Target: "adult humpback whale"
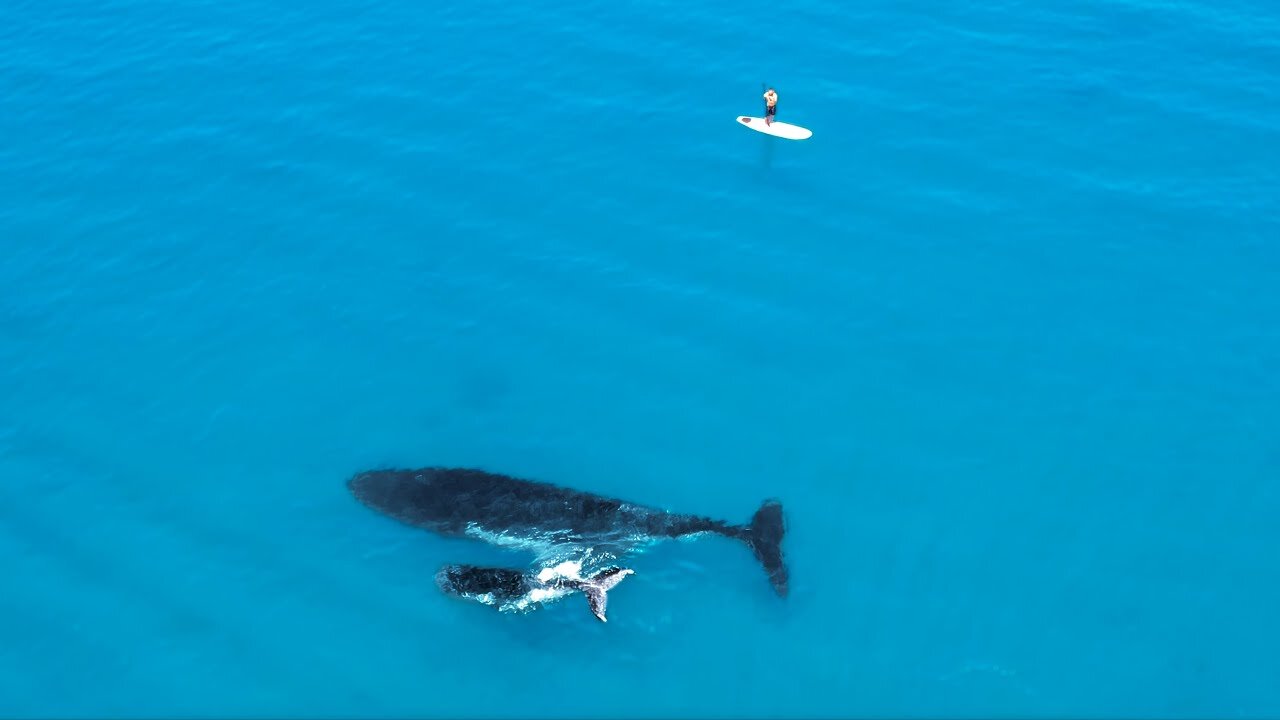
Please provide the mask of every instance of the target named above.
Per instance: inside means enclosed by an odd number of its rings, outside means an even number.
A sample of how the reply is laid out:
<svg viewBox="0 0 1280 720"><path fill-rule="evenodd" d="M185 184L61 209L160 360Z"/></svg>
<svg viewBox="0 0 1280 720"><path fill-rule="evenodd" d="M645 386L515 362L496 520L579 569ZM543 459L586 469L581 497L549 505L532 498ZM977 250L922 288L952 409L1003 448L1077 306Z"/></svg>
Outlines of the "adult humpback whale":
<svg viewBox="0 0 1280 720"><path fill-rule="evenodd" d="M776 594L786 597L789 578L781 547L784 525L781 504L772 500L764 502L747 525L732 525L720 520L672 512L545 483L468 468L430 468L378 470L357 474L347 482L352 495L365 505L409 525L452 537L471 537L498 545L517 546L545 553L565 550L589 554L598 550L623 552L645 543L710 533L744 541L764 568ZM512 575L478 575L479 581L492 582L499 591Z"/></svg>

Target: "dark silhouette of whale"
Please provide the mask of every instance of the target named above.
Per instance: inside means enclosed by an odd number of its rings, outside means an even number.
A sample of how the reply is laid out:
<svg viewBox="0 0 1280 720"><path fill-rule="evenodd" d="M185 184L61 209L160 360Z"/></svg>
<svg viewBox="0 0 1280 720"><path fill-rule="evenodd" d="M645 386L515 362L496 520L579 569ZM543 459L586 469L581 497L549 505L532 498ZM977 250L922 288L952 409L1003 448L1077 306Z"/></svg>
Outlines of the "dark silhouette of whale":
<svg viewBox="0 0 1280 720"><path fill-rule="evenodd" d="M514 545L534 549L575 549L588 552L600 548L629 549L644 543L711 533L745 542L763 567L776 594L786 597L789 573L780 547L785 531L781 504L771 499L762 504L748 525L732 525L720 520L672 512L545 483L468 468L432 468L376 470L357 474L348 481L349 490L362 504L409 525L451 537L471 537L500 545Z"/></svg>

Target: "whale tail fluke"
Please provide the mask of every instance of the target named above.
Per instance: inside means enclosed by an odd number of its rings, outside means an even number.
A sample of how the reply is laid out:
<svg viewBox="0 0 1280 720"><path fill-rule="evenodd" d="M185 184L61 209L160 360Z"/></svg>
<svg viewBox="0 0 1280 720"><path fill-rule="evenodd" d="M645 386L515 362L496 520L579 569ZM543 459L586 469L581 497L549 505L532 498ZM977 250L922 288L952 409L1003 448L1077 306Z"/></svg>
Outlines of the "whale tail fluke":
<svg viewBox="0 0 1280 720"><path fill-rule="evenodd" d="M602 622L607 622L606 611L608 599L608 592L627 576L634 573L632 569L612 568L607 568L589 579L581 581L580 588L587 598L592 613Z"/></svg>
<svg viewBox="0 0 1280 720"><path fill-rule="evenodd" d="M763 503L754 515L748 528L743 528L743 539L751 548L756 558L763 566L776 593L781 597L787 597L789 573L781 547L785 529L781 502L770 500Z"/></svg>

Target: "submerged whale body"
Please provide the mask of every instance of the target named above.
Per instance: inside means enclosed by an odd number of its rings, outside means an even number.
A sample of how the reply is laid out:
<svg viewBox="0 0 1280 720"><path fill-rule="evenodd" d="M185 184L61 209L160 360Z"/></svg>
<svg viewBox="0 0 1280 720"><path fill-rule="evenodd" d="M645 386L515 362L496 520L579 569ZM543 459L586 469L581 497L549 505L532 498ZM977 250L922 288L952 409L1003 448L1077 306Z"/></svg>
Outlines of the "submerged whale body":
<svg viewBox="0 0 1280 720"><path fill-rule="evenodd" d="M501 545L516 545L541 551L565 549L586 553L602 548L630 549L646 543L711 533L744 542L762 565L776 594L787 595L789 574L780 545L785 532L780 502L765 501L747 525L732 525L722 520L676 513L541 482L517 478L476 469L431 467L406 470L379 470L360 473L347 482L352 495L368 507L404 523L448 537L470 537ZM499 597L520 598L539 588L529 585L529 576L518 570L450 566L468 571L453 574L465 582L441 581L449 578L447 567L436 576L441 589L452 594L482 601ZM467 589L466 581L479 584Z"/></svg>

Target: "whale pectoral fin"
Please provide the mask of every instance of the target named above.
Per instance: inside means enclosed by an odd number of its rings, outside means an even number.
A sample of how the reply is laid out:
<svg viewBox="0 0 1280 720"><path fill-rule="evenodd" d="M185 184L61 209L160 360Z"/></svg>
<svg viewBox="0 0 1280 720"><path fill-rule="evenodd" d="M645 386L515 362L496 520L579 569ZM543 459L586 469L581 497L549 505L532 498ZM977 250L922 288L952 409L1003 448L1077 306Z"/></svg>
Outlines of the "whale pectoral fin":
<svg viewBox="0 0 1280 720"><path fill-rule="evenodd" d="M587 598L591 612L602 622L607 622L606 611L608 600L608 592L628 575L633 574L634 570L626 569L611 568L582 583L581 588Z"/></svg>
<svg viewBox="0 0 1280 720"><path fill-rule="evenodd" d="M592 613L602 622L607 622L606 612L607 604L607 592L602 589L595 587L586 587L584 591L588 600L589 606Z"/></svg>

